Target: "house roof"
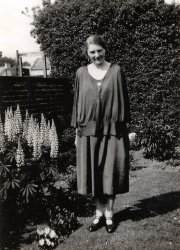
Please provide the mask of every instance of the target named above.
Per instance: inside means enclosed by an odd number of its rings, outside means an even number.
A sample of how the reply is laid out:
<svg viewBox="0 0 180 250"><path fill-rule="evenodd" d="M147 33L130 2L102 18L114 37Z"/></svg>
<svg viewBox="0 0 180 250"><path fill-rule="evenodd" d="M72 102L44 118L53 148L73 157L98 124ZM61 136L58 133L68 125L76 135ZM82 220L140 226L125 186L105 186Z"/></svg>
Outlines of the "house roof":
<svg viewBox="0 0 180 250"><path fill-rule="evenodd" d="M5 71L5 67L3 66L4 67L0 67L0 75Z"/></svg>
<svg viewBox="0 0 180 250"><path fill-rule="evenodd" d="M1 66L3 67L0 67L0 76L4 74L3 73L7 72L5 71L10 72L12 73L10 73L11 75L12 76L16 76L16 67L13 67L6 69L5 66Z"/></svg>
<svg viewBox="0 0 180 250"><path fill-rule="evenodd" d="M44 66L43 68L44 61L43 63L43 58L37 58L31 68L31 70L43 70ZM48 58L46 58L47 71L48 70L50 69L50 62Z"/></svg>

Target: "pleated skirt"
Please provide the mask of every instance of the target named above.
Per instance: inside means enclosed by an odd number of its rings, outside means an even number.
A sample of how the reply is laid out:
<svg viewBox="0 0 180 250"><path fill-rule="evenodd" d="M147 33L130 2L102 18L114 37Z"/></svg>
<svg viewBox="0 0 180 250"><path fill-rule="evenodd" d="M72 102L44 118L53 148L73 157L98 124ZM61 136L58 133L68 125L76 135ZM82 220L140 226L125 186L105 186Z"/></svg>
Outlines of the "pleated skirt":
<svg viewBox="0 0 180 250"><path fill-rule="evenodd" d="M83 195L92 194L92 196L107 195L113 195L125 193L129 191L129 145L128 136L118 138L115 136L104 136L106 135L98 137L92 136L77 136L77 181L78 193Z"/></svg>

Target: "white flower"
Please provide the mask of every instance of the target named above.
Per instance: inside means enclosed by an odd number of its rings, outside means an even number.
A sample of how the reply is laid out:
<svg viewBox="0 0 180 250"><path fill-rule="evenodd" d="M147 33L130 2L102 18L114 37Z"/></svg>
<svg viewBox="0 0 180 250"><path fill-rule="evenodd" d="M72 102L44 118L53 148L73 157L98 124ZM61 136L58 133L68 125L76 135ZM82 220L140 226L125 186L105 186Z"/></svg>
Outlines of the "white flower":
<svg viewBox="0 0 180 250"><path fill-rule="evenodd" d="M46 243L49 247L51 245L51 241L48 239L46 239Z"/></svg>
<svg viewBox="0 0 180 250"><path fill-rule="evenodd" d="M37 229L37 234L39 235L43 235L44 233L44 231L39 229Z"/></svg>
<svg viewBox="0 0 180 250"><path fill-rule="evenodd" d="M51 246L54 247L55 245L55 243L53 242L51 242Z"/></svg>
<svg viewBox="0 0 180 250"><path fill-rule="evenodd" d="M40 241L38 242L40 246L43 246L45 242L44 239L40 239L42 240L38 240Z"/></svg>
<svg viewBox="0 0 180 250"><path fill-rule="evenodd" d="M130 133L129 135L129 139L131 142L135 140L136 134L137 133Z"/></svg>
<svg viewBox="0 0 180 250"><path fill-rule="evenodd" d="M50 238L57 238L57 235L54 230L51 230L50 235L49 233Z"/></svg>
<svg viewBox="0 0 180 250"><path fill-rule="evenodd" d="M49 227L45 227L44 231L45 235L48 235L50 232L50 228Z"/></svg>

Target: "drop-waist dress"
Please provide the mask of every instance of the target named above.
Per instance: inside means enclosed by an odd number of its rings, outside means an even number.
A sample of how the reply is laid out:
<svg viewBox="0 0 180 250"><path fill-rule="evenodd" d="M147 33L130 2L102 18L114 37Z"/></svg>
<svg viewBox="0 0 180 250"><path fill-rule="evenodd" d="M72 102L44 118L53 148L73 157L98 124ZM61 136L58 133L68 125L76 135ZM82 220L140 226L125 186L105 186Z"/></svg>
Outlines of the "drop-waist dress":
<svg viewBox="0 0 180 250"><path fill-rule="evenodd" d="M111 65L104 78L100 81L95 79L90 75L86 66L79 68L76 73L75 87L74 102L72 116L71 125L77 129L77 187L79 193L85 195L90 193L94 196L105 194L106 195L115 195L121 193L129 192L129 148L128 133L126 123L130 121L129 103L126 85L122 71L120 66L116 64Z"/></svg>

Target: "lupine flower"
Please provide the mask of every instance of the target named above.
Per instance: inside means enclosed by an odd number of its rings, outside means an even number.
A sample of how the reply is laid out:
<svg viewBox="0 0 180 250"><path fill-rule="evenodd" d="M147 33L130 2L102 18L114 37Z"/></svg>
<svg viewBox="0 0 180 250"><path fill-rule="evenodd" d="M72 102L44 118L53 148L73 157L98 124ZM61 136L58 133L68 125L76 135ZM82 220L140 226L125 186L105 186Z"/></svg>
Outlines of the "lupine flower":
<svg viewBox="0 0 180 250"><path fill-rule="evenodd" d="M15 128L15 117L9 113L8 129L8 136L7 134L8 138L9 141L14 141L15 139L16 132L14 128Z"/></svg>
<svg viewBox="0 0 180 250"><path fill-rule="evenodd" d="M50 147L50 145L51 145L49 136L51 127L50 126L50 121L48 121L46 125L46 131L44 137L44 145L48 147Z"/></svg>
<svg viewBox="0 0 180 250"><path fill-rule="evenodd" d="M2 131L2 134L4 132L3 123L2 124L1 113L0 115L0 131Z"/></svg>
<svg viewBox="0 0 180 250"><path fill-rule="evenodd" d="M41 117L40 130L40 139L42 143L43 145L45 141L46 131L46 123L43 113L41 113Z"/></svg>
<svg viewBox="0 0 180 250"><path fill-rule="evenodd" d="M19 167L24 166L25 162L25 159L23 150L20 142L20 137L18 140L18 148L16 154L16 163L17 167Z"/></svg>
<svg viewBox="0 0 180 250"><path fill-rule="evenodd" d="M0 152L3 148L4 144L5 139L4 141L4 137L3 124L1 118L1 113L0 115Z"/></svg>
<svg viewBox="0 0 180 250"><path fill-rule="evenodd" d="M27 138L28 145L31 146L33 145L33 136L34 124L34 120L32 115L31 115L29 123L28 131Z"/></svg>
<svg viewBox="0 0 180 250"><path fill-rule="evenodd" d="M15 117L15 126L16 134L18 134L22 132L22 119L20 109L19 104L17 104L17 108L15 112L14 119Z"/></svg>
<svg viewBox="0 0 180 250"><path fill-rule="evenodd" d="M36 123L36 128L34 128L33 135L33 156L37 159L39 159L41 157L42 153L42 143L40 139L40 133L39 124Z"/></svg>
<svg viewBox="0 0 180 250"><path fill-rule="evenodd" d="M27 141L28 135L28 130L30 119L29 115L28 110L26 110L25 121L24 119L23 126L23 139L24 137Z"/></svg>
<svg viewBox="0 0 180 250"><path fill-rule="evenodd" d="M37 147L39 136L38 137L39 131L39 126L37 125L35 130L34 128L32 133L33 143L33 154L34 158L38 158L38 147Z"/></svg>
<svg viewBox="0 0 180 250"><path fill-rule="evenodd" d="M5 140L4 138L4 134L2 130L1 131L1 126L0 129L0 151L3 149Z"/></svg>
<svg viewBox="0 0 180 250"><path fill-rule="evenodd" d="M12 109L12 107L8 108L7 107L7 111L5 111L5 122L4 129L5 135L7 135L9 141L14 141L15 137L15 131L14 127L15 129L14 117Z"/></svg>
<svg viewBox="0 0 180 250"><path fill-rule="evenodd" d="M54 120L52 120L52 124L49 135L51 149L50 152L50 156L53 158L57 157L58 153L58 149L59 145L58 138L55 125L54 122Z"/></svg>
<svg viewBox="0 0 180 250"><path fill-rule="evenodd" d="M58 155L58 150L59 144L57 134L56 136L55 134L54 139L51 143L51 148L50 155L52 158L56 158Z"/></svg>

